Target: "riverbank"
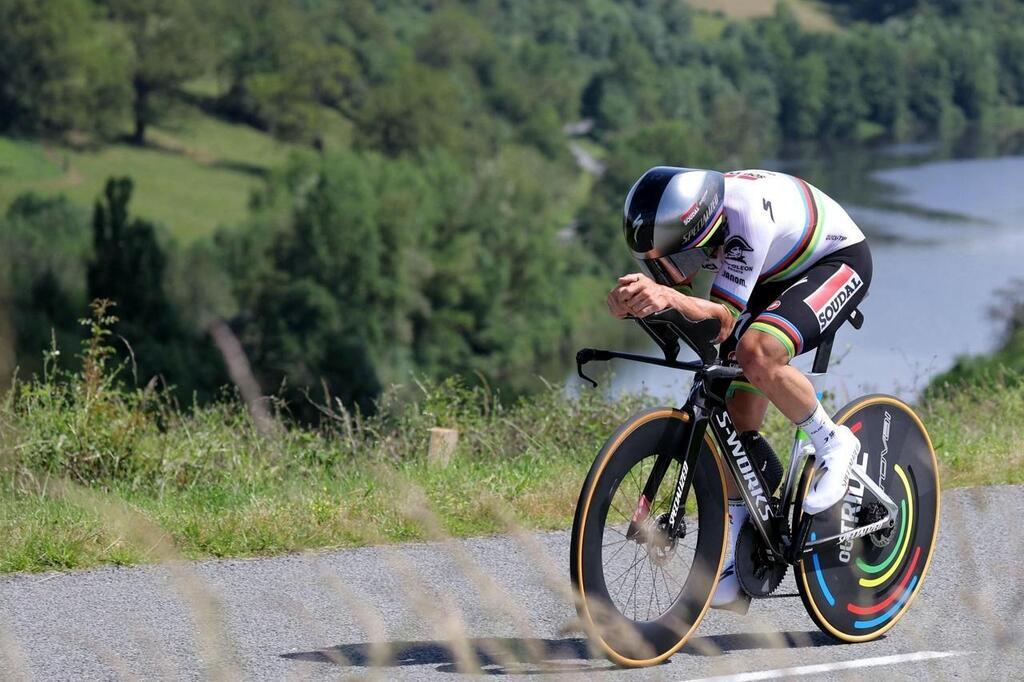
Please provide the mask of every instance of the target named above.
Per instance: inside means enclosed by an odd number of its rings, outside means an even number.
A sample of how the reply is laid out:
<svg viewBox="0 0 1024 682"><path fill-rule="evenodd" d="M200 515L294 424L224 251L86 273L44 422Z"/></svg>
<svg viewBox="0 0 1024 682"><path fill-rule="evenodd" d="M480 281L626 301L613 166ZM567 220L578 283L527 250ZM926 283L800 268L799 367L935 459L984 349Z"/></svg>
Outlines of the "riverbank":
<svg viewBox="0 0 1024 682"><path fill-rule="evenodd" d="M419 385L417 400L402 404L385 397L376 416L367 417L326 410L321 428L286 427L278 418L257 428L243 403L230 397L213 406L181 410L148 391L122 389L109 376L59 375L16 388L0 409L0 572L75 569L104 564L130 564L178 558L258 556L310 549L504 532L512 528L555 529L569 526L580 484L601 444L621 420L654 400L639 395L608 403L598 391L585 391L573 400L555 387L509 405L493 392L453 382ZM1024 386L950 390L920 406L940 460L944 487L1024 482ZM455 428L461 436L446 466L428 460L430 428ZM788 450L789 427L774 413L766 431L780 454Z"/></svg>

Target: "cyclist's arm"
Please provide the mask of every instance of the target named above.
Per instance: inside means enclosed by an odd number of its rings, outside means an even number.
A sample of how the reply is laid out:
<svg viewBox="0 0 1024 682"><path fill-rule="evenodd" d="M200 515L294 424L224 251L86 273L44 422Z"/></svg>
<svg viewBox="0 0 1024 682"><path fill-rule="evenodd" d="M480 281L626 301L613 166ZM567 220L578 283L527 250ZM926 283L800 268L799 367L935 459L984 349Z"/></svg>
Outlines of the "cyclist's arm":
<svg viewBox="0 0 1024 682"><path fill-rule="evenodd" d="M690 320L718 319L722 328L715 343L722 342L731 332L735 322L734 317L724 305L685 294L670 287L660 285L641 273L632 273L619 278L619 285L609 293L608 302L610 311L618 317L623 317L627 314L643 317L670 307L676 309Z"/></svg>

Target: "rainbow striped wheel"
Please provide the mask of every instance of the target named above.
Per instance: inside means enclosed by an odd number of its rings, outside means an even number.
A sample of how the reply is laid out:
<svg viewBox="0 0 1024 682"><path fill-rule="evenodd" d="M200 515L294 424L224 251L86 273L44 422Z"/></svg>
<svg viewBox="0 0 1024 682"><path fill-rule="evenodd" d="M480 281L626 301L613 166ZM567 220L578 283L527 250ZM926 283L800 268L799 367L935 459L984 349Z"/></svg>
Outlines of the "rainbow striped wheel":
<svg viewBox="0 0 1024 682"><path fill-rule="evenodd" d="M856 465L881 487L900 509L895 526L889 533L855 539L847 543L823 545L804 555L796 570L798 588L808 613L822 630L845 642L864 642L880 637L904 615L921 587L933 553L939 520L940 494L937 465L932 445L922 422L904 402L887 395L871 395L857 399L839 411L834 421L849 426L861 441L861 452ZM810 538L831 536L865 523L872 509L879 509L875 499L860 481L851 476L850 488L843 503L814 517ZM805 495L813 472L807 466L800 489Z"/></svg>

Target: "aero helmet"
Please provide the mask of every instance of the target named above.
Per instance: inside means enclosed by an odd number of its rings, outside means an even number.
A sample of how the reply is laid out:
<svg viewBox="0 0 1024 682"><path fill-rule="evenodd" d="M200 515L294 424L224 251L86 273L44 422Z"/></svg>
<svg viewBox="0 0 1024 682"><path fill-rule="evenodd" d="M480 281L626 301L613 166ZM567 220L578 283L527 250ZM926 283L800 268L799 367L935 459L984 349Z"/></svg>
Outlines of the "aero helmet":
<svg viewBox="0 0 1024 682"><path fill-rule="evenodd" d="M660 166L646 171L632 187L625 200L623 227L625 237L633 256L656 282L671 286L689 282L724 236L724 175L716 171Z"/></svg>

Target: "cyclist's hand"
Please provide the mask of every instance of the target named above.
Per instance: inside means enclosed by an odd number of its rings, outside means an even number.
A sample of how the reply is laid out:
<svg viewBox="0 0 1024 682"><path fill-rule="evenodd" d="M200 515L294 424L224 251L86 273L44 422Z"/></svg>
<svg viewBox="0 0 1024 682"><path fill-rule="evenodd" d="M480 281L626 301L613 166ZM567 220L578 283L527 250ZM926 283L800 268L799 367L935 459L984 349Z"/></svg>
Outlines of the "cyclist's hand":
<svg viewBox="0 0 1024 682"><path fill-rule="evenodd" d="M630 312L623 301L621 286L618 286L609 292L606 302L609 310L612 315L621 319L626 317Z"/></svg>
<svg viewBox="0 0 1024 682"><path fill-rule="evenodd" d="M639 273L633 273L619 279L620 300L624 300L624 304L630 314L641 318L670 307L676 307L682 295L670 288L658 284L649 278Z"/></svg>
<svg viewBox="0 0 1024 682"><path fill-rule="evenodd" d="M610 291L607 300L608 308L612 315L618 318L624 318L628 315L633 314L632 310L629 306L629 301L635 293L635 289L630 289L631 286L635 285L642 279L646 279L645 276L639 273L631 273L618 278L618 285Z"/></svg>

